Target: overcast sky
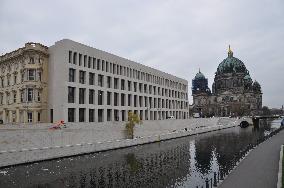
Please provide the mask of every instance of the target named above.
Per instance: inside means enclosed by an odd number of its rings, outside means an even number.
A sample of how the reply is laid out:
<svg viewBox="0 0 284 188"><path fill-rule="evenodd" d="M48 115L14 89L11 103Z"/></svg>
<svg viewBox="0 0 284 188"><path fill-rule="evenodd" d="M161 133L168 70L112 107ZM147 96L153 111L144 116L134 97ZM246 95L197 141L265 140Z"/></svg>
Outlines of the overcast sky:
<svg viewBox="0 0 284 188"><path fill-rule="evenodd" d="M284 101L284 0L278 0L176 0L110 0L94 1L50 0L46 1L32 0L0 0L0 55L21 47L27 42L39 42L45 45L49 46L64 38L68 38L152 67L188 80L189 88L189 95L191 95L191 81L200 68L209 81L209 87L211 88L216 70L220 62L227 57L227 48L230 43L235 56L244 62L253 80L257 80L262 86L263 94L263 105L280 108ZM189 97L190 103L193 97Z"/></svg>

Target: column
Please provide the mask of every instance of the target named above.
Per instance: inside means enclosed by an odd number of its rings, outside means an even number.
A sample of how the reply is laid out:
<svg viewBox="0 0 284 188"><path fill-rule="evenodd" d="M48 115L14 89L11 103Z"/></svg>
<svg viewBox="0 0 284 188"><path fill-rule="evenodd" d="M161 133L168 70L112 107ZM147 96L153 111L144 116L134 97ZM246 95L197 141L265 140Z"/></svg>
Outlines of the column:
<svg viewBox="0 0 284 188"><path fill-rule="evenodd" d="M2 113L3 121L4 124L7 123L6 120L6 111L7 110L3 109L3 115Z"/></svg>
<svg viewBox="0 0 284 188"><path fill-rule="evenodd" d="M32 120L33 118L32 122L33 120L33 123L37 123L38 122L38 118L37 114L38 116L38 111L37 110L33 110L32 112L33 116Z"/></svg>
<svg viewBox="0 0 284 188"><path fill-rule="evenodd" d="M20 115L19 108L17 108L16 111L16 123L20 123Z"/></svg>

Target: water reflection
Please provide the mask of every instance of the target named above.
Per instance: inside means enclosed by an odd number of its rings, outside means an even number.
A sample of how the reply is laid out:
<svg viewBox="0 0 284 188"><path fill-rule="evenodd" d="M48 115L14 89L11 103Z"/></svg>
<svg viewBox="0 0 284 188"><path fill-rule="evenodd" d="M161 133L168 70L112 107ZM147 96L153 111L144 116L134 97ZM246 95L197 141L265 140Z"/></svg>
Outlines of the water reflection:
<svg viewBox="0 0 284 188"><path fill-rule="evenodd" d="M245 129L235 128L189 137L182 138L158 143L93 154L31 164L12 167L0 170L0 187L188 187L205 186L206 178L210 179L207 184L214 183L214 171L215 173L215 180L219 178L229 171L243 155L248 146L255 144L271 132L271 121L262 122L258 128L249 127Z"/></svg>

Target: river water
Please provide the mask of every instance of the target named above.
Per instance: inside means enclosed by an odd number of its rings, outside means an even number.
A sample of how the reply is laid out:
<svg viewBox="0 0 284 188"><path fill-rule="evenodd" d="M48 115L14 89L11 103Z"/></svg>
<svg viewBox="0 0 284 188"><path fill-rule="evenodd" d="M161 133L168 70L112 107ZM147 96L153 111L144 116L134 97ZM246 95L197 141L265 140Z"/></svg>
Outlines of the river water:
<svg viewBox="0 0 284 188"><path fill-rule="evenodd" d="M280 121L276 120L274 121L261 121L259 128L250 127L242 129L238 127L187 137L170 140L157 143L122 149L72 157L41 162L0 169L0 187L68 187L112 187L116 188L120 187L124 188L129 187L152 187L156 188L161 187L206 187L206 179L208 179L208 185L214 184L214 172L217 180L222 178L229 171L233 169L236 164L244 155L247 150L253 145L257 143L274 130L280 127Z"/></svg>

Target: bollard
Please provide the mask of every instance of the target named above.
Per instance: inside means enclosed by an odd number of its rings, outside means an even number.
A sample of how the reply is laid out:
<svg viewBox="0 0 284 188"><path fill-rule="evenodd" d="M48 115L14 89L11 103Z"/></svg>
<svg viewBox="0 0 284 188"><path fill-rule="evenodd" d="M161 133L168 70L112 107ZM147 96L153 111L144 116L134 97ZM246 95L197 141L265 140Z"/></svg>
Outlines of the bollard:
<svg viewBox="0 0 284 188"><path fill-rule="evenodd" d="M213 183L214 187L217 187L216 172L214 172L214 185Z"/></svg>
<svg viewBox="0 0 284 188"><path fill-rule="evenodd" d="M212 188L212 177L210 180L210 186L211 184L210 188Z"/></svg>
<svg viewBox="0 0 284 188"><path fill-rule="evenodd" d="M209 188L209 181L207 177L205 181L206 183L206 188Z"/></svg>
<svg viewBox="0 0 284 188"><path fill-rule="evenodd" d="M220 171L220 180L223 180L223 173L224 172Z"/></svg>

